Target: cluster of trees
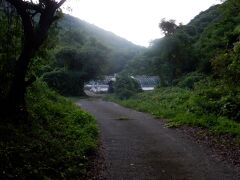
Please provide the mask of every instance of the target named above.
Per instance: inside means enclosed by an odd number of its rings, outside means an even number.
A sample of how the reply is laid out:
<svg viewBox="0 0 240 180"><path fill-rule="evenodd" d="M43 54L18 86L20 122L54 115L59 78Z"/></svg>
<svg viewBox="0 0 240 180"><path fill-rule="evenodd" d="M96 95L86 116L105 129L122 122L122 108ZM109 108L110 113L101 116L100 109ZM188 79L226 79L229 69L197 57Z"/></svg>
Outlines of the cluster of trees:
<svg viewBox="0 0 240 180"><path fill-rule="evenodd" d="M154 40L149 47L148 51L137 58L129 64L127 69L130 73L134 73L141 74L143 69L143 73L153 74L157 74L161 78L161 82L167 85L171 85L175 80L181 77L190 72L200 69L205 72L208 71L209 66L202 69L200 67L203 62L202 57L202 53L198 51L201 49L196 45L199 41L201 37L203 32L206 31L206 28L215 22L222 15L219 5L212 7L208 10L200 14L193 19L190 23L186 25L176 24L174 20L167 21L163 18L159 25L159 26L162 31L166 36L163 38ZM135 72L140 68L140 71ZM206 59L210 60L209 58Z"/></svg>
<svg viewBox="0 0 240 180"><path fill-rule="evenodd" d="M240 55L239 51L240 43L240 29L239 25L240 19L240 4L238 0L228 0L223 3L212 7L196 16L188 25L176 24L174 20L167 21L164 19L160 22L159 27L165 35L165 37L153 41L151 45L147 51L130 62L125 70L129 74L143 74L157 75L160 77L162 86L169 86L176 85L192 89L193 88L197 89L199 94L203 97L204 101L200 104L204 110L218 114L225 115L233 119L240 119L239 111L240 107Z"/></svg>
<svg viewBox="0 0 240 180"><path fill-rule="evenodd" d="M30 69L32 64L35 64L33 59L47 38L50 27L59 17L61 5L67 0L53 1L48 0L44 1L38 1L8 0L1 0L1 15L1 53L1 77L2 81L0 87L1 87L0 102L1 107L6 107L0 110L8 114L12 112L20 112L25 111L25 96L27 87L35 81L36 77L32 74Z"/></svg>
<svg viewBox="0 0 240 180"><path fill-rule="evenodd" d="M61 47L61 49L56 52L55 56L55 60L51 67L47 70L50 72L44 72L43 79L47 82L49 86L55 89L59 92L64 95L84 95L83 89L84 83L90 80L95 78L99 78L100 75L104 73L104 69L106 62L106 56L109 50L103 46L95 41L91 41L91 43L82 47L78 48L69 46L70 47Z"/></svg>
<svg viewBox="0 0 240 180"><path fill-rule="evenodd" d="M0 103L1 107L7 107L1 112L18 111L25 111L25 96L27 88L38 78L43 77L50 87L65 95L83 95L83 83L92 79L98 78L102 75L115 73L121 71L131 59L142 51L142 48L131 43L115 35L68 15L63 15L60 8L66 0L46 1L1 0L0 13L0 21L1 25L0 32Z"/></svg>
<svg viewBox="0 0 240 180"><path fill-rule="evenodd" d="M105 60L106 60L104 74L111 74L119 72L125 67L127 63L142 52L145 48L136 45L112 33L99 28L93 25L68 15L64 15L64 16L59 22L59 26L61 27L60 34L64 34L60 40L60 44L64 44L66 46L72 45L74 41L75 42L74 46L78 46L79 48L79 43L85 44L89 44L88 41L94 41L108 49Z"/></svg>
<svg viewBox="0 0 240 180"><path fill-rule="evenodd" d="M49 86L53 88L63 95L68 95L75 96L84 95L83 88L84 83L92 79L101 79L101 76L120 72L131 59L142 51L142 48L131 43L109 32L103 30L71 16L66 15L58 22L58 36L56 46L52 52L54 59L50 65L49 63L43 72L43 79L47 82Z"/></svg>

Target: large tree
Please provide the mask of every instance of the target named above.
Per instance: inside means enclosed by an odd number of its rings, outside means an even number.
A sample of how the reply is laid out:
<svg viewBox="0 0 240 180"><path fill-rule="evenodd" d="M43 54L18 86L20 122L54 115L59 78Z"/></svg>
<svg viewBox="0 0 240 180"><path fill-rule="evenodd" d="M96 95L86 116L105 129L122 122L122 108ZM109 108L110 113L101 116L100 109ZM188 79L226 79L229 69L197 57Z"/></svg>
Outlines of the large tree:
<svg viewBox="0 0 240 180"><path fill-rule="evenodd" d="M178 27L178 25L176 25L175 20L172 20L172 19L168 21L163 18L159 24L159 28L161 29L165 36L167 36L171 35L175 33Z"/></svg>
<svg viewBox="0 0 240 180"><path fill-rule="evenodd" d="M22 47L21 52L16 61L14 69L13 77L8 95L5 99L0 101L6 106L5 112L13 111L24 111L25 107L25 102L24 97L26 92L26 88L36 79L34 76L29 76L30 78L26 78L30 62L33 57L45 40L46 40L50 26L56 21L59 17L60 8L66 0L5 0L3 8L9 7L15 10L17 14L20 18L22 23L23 32L22 43Z"/></svg>

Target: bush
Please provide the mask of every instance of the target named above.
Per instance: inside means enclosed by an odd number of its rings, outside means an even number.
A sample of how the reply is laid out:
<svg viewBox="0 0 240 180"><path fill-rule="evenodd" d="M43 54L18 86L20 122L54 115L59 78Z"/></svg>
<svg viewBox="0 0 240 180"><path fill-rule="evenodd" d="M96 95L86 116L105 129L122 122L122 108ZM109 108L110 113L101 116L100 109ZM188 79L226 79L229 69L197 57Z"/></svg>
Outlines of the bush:
<svg viewBox="0 0 240 180"><path fill-rule="evenodd" d="M159 118L164 118L168 119L169 124L168 125L173 127L178 126L184 124L206 128L215 133L220 134L229 134L233 136L237 136L240 140L240 124L233 121L233 114L238 112L235 103L240 102L239 99L233 102L231 102L235 99L228 99L221 99L228 96L224 95L224 90L217 86L212 85L215 83L209 81L198 83L197 87L201 89L190 90L177 87L169 87L159 88L151 92L146 92L140 93L128 99L121 99L114 97L109 97L114 101L128 107L133 108L137 110L147 112ZM232 105L228 105L223 106L228 102ZM231 116L227 116L228 113L232 115ZM238 108L239 111L239 105Z"/></svg>
<svg viewBox="0 0 240 180"><path fill-rule="evenodd" d="M210 78L206 79L197 83L193 94L191 98L192 104L191 104L195 110L194 112L207 113L207 114L211 113L220 116L225 116L236 121L240 121L240 115L239 111L240 107L240 97L239 93L231 93L231 91L228 87L224 86L222 82L221 81L213 80Z"/></svg>
<svg viewBox="0 0 240 180"><path fill-rule="evenodd" d="M221 105L221 115L228 117L240 122L240 96L234 96L234 97L229 95L227 96L225 96L221 98L219 102Z"/></svg>
<svg viewBox="0 0 240 180"><path fill-rule="evenodd" d="M69 96L81 96L85 95L84 90L84 82L79 74L79 73L70 72L66 72L62 70L58 70L60 71L55 71L43 74L43 79L46 83L47 81L48 86L52 88L62 95Z"/></svg>
<svg viewBox="0 0 240 180"><path fill-rule="evenodd" d="M201 80L205 77L203 74L195 72L191 73L190 73L185 76L179 80L179 83L178 81L177 86L181 87L182 88L193 89L195 83Z"/></svg>
<svg viewBox="0 0 240 180"><path fill-rule="evenodd" d="M97 144L98 131L96 127L96 123L93 117L79 108L75 106L72 102L65 99L49 89L43 82L37 82L28 90L27 97L27 106L29 114L28 120L19 124L13 123L9 121L4 123L1 120L0 127L1 136L0 147L1 148L0 155L1 159L0 174L0 179L81 179L85 179L89 164L89 156L95 151Z"/></svg>
<svg viewBox="0 0 240 180"><path fill-rule="evenodd" d="M120 75L122 76L117 77L116 82L114 84L114 93L121 99L127 99L139 92L141 92L141 88L138 82L134 79L130 77L125 75Z"/></svg>

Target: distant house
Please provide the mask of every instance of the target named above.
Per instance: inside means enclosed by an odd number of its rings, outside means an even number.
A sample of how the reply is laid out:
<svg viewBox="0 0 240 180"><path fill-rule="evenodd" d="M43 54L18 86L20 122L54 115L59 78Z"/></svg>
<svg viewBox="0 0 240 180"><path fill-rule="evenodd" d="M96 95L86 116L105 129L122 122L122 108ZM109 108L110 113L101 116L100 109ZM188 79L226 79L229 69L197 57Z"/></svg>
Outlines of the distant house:
<svg viewBox="0 0 240 180"><path fill-rule="evenodd" d="M160 80L158 76L149 76L143 75L141 76L132 76L132 78L134 78L140 85L142 90L145 91L154 90L154 89L158 84L159 86Z"/></svg>
<svg viewBox="0 0 240 180"><path fill-rule="evenodd" d="M95 93L108 92L109 88L109 82L111 81L115 81L116 79L116 75L112 75L114 76L105 76L103 80L95 80L91 81L85 85L85 89Z"/></svg>
<svg viewBox="0 0 240 180"><path fill-rule="evenodd" d="M115 81L116 81L116 75L112 75L114 76L105 76L103 80L97 80L91 81L85 85L85 89L95 93L108 92L109 90L109 83ZM143 75L141 76L130 76L134 79L140 84L141 88L143 91L147 91L154 90L155 87L159 84L160 80L158 76L149 76Z"/></svg>

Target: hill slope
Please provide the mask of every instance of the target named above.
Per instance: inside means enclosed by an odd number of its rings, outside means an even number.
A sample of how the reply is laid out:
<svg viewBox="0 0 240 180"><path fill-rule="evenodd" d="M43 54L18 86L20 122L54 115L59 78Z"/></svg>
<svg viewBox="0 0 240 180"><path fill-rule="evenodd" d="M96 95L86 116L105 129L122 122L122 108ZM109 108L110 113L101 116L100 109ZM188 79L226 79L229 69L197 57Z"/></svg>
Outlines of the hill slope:
<svg viewBox="0 0 240 180"><path fill-rule="evenodd" d="M78 31L83 31L88 35L97 39L97 40L105 45L110 48L117 50L125 50L132 49L136 50L143 49L143 47L136 45L129 41L121 37L120 37L109 31L107 31L96 26L80 19L66 14L60 22L60 25L65 28L72 28L80 30Z"/></svg>
<svg viewBox="0 0 240 180"><path fill-rule="evenodd" d="M106 72L106 74L116 73L122 70L130 60L132 60L135 56L140 54L145 48L134 44L133 43L110 32L102 29L94 25L88 23L75 17L66 14L59 22L59 26L62 28L61 32L63 35L61 40L61 44L65 44L67 46L72 45L73 42L66 39L66 35L69 36L73 31L75 32L72 39L76 42L75 46L82 46L90 41L96 41L104 46L109 50L109 54L107 59L108 65Z"/></svg>
<svg viewBox="0 0 240 180"><path fill-rule="evenodd" d="M197 113L205 115L209 114L231 119L240 123L240 115L239 111L240 107L240 34L240 4L239 0L228 0L221 4L211 7L206 11L199 14L187 25L176 25L176 29L173 34L168 34L161 39L155 40L150 48L142 55L129 64L127 71L128 74L139 74L143 71L151 73L160 77L162 86L177 86L186 89L191 90L191 95L189 101L184 111ZM177 102L180 97L172 98ZM228 129L224 125L222 129ZM176 102L172 104L180 104ZM165 94L162 95L165 99ZM179 92L178 88L176 91Z"/></svg>

